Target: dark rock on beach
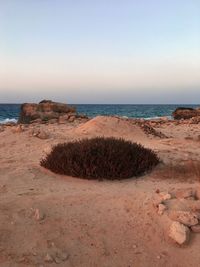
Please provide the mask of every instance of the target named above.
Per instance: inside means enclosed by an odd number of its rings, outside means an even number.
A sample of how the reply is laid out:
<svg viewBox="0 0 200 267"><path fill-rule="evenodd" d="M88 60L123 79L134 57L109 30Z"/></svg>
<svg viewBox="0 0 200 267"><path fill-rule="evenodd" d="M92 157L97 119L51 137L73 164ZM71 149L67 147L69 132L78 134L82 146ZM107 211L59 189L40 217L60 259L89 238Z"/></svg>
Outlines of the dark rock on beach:
<svg viewBox="0 0 200 267"><path fill-rule="evenodd" d="M68 121L69 122L73 120L69 118L74 118L73 122L76 118L83 118L82 114L81 116L78 115L75 108L63 103L54 102L50 100L44 100L40 102L38 103L40 104L32 103L25 103L21 105L21 109L20 116L18 122L19 123L23 124L27 124L36 122L39 123L54 122L59 122L59 119L64 117L66 119L63 121L67 122ZM88 117L84 116L85 120Z"/></svg>
<svg viewBox="0 0 200 267"><path fill-rule="evenodd" d="M185 107L187 108L183 107L180 107L178 108L174 111L172 115L173 115L174 119L178 120L185 119L183 120L187 119L190 119L194 117L200 116L200 108L196 109Z"/></svg>

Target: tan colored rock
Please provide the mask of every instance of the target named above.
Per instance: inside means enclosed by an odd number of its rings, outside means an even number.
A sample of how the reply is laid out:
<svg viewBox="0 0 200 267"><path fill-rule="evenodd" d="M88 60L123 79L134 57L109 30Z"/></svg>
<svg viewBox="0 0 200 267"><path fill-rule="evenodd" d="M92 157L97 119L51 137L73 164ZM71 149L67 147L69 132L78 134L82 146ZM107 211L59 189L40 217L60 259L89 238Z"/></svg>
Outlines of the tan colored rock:
<svg viewBox="0 0 200 267"><path fill-rule="evenodd" d="M44 261L50 263L54 262L54 260L52 256L48 253L47 253L44 259Z"/></svg>
<svg viewBox="0 0 200 267"><path fill-rule="evenodd" d="M172 198L171 194L170 194L166 192L162 192L160 193L159 194L159 195L162 201L170 200Z"/></svg>
<svg viewBox="0 0 200 267"><path fill-rule="evenodd" d="M58 119L51 119L49 120L48 121L49 124L54 124L58 122Z"/></svg>
<svg viewBox="0 0 200 267"><path fill-rule="evenodd" d="M195 195L195 196L199 201L200 199L200 188L199 186L196 190Z"/></svg>
<svg viewBox="0 0 200 267"><path fill-rule="evenodd" d="M184 199L194 197L194 190L192 188L188 188L186 189L178 189L175 193L176 198L179 199Z"/></svg>
<svg viewBox="0 0 200 267"><path fill-rule="evenodd" d="M52 150L52 146L51 145L47 145L49 146L44 147L43 151L45 154L49 154Z"/></svg>
<svg viewBox="0 0 200 267"><path fill-rule="evenodd" d="M60 116L58 121L60 125L61 124L65 124L68 120L70 116L71 115L65 114L67 115Z"/></svg>
<svg viewBox="0 0 200 267"><path fill-rule="evenodd" d="M159 215L163 215L164 213L167 209L166 205L162 204L159 204L158 207L158 213Z"/></svg>
<svg viewBox="0 0 200 267"><path fill-rule="evenodd" d="M23 127L21 126L23 125L19 125L15 127L12 129L13 134L14 133L20 133L24 131Z"/></svg>
<svg viewBox="0 0 200 267"><path fill-rule="evenodd" d="M191 229L194 233L200 233L200 224L194 226L192 226Z"/></svg>
<svg viewBox="0 0 200 267"><path fill-rule="evenodd" d="M170 211L169 213L169 217L171 220L179 222L187 226L191 226L199 224L198 223L198 218L196 214L192 212L186 211Z"/></svg>
<svg viewBox="0 0 200 267"><path fill-rule="evenodd" d="M49 137L48 133L44 132L46 131L41 130L37 136L38 138L43 139L48 139Z"/></svg>
<svg viewBox="0 0 200 267"><path fill-rule="evenodd" d="M173 222L170 227L169 233L169 237L173 240L180 245L182 245L188 243L190 236L190 231L188 227L178 222Z"/></svg>
<svg viewBox="0 0 200 267"><path fill-rule="evenodd" d="M75 108L69 106L69 105L62 103L54 102L50 100L44 100L39 103L40 104L32 103L27 103L23 104L22 103L20 116L18 122L23 124L30 123L38 119L40 119L45 122L47 122L52 119L57 119L61 116L69 113L76 112Z"/></svg>
<svg viewBox="0 0 200 267"><path fill-rule="evenodd" d="M200 200L195 200L197 201L191 201L189 204L190 209L195 212L199 211L200 213Z"/></svg>
<svg viewBox="0 0 200 267"><path fill-rule="evenodd" d="M74 122L76 118L75 116L70 116L70 119L69 117L68 122Z"/></svg>
<svg viewBox="0 0 200 267"><path fill-rule="evenodd" d="M34 211L34 219L38 221L44 220L45 218L45 213L40 209L36 208Z"/></svg>
<svg viewBox="0 0 200 267"><path fill-rule="evenodd" d="M48 139L49 138L49 134L45 131L41 129L37 128L36 129L32 129L29 133L30 136L39 137L37 138L44 139Z"/></svg>
<svg viewBox="0 0 200 267"><path fill-rule="evenodd" d="M172 198L171 194L170 194L166 192L159 192L155 194L153 201L153 206L157 208L159 208L159 205L163 204L163 202Z"/></svg>

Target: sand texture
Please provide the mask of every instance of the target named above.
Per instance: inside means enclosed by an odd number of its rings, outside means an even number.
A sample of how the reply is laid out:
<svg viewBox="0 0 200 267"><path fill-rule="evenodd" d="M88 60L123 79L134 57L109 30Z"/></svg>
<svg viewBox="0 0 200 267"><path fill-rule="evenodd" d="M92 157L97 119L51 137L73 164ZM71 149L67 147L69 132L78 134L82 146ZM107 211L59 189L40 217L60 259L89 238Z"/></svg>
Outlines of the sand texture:
<svg viewBox="0 0 200 267"><path fill-rule="evenodd" d="M170 240L168 233L170 221L166 214L159 216L153 204L154 192L171 192L175 190L189 187L195 189L199 187L200 173L198 168L200 157L200 124L193 124L164 120L147 122L157 133L163 133L165 137L160 137L145 131L144 122L140 122L116 117L98 117L85 123L50 124L22 126L20 130L15 126L4 126L0 134L0 267L7 267L56 267L159 267L195 267L200 266L200 234L192 233L188 244L181 247ZM156 151L160 158L162 163L151 172L139 178L134 178L121 181L91 181L54 174L40 167L39 163L41 158L50 151L53 144L94 136L110 136L119 137L139 143ZM175 210L177 206L184 206L184 201L175 199L169 202L168 208Z"/></svg>

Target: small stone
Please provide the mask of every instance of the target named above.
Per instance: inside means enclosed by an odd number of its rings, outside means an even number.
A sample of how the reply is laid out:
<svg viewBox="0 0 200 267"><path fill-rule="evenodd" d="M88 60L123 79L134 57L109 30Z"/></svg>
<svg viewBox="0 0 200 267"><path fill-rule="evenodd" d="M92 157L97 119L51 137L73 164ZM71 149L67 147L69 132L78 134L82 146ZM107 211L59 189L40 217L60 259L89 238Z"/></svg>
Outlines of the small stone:
<svg viewBox="0 0 200 267"><path fill-rule="evenodd" d="M200 211L200 200L195 200L197 201L191 201L193 202L189 203L189 205L193 212L194 210L195 212L198 211Z"/></svg>
<svg viewBox="0 0 200 267"><path fill-rule="evenodd" d="M159 208L157 207L161 204L163 204L163 202L172 198L171 194L163 192L159 193L156 193L153 200L153 206L157 208Z"/></svg>
<svg viewBox="0 0 200 267"><path fill-rule="evenodd" d="M40 211L42 210L36 209L35 210L34 215L34 219L38 221L44 220L45 219L45 215L44 212Z"/></svg>
<svg viewBox="0 0 200 267"><path fill-rule="evenodd" d="M57 255L62 261L66 261L68 259L69 255L67 252L63 251L61 253L60 251Z"/></svg>
<svg viewBox="0 0 200 267"><path fill-rule="evenodd" d="M54 259L55 262L59 264L60 263L63 261L65 261L69 258L69 254L65 251L60 250L58 249L55 254Z"/></svg>
<svg viewBox="0 0 200 267"><path fill-rule="evenodd" d="M173 211L169 212L169 218L174 221L176 221L183 224L187 226L191 226L199 224L198 223L198 218L196 214L192 212L186 211Z"/></svg>
<svg viewBox="0 0 200 267"><path fill-rule="evenodd" d="M20 133L24 131L23 127L21 126L23 125L19 125L13 129L12 130L13 133Z"/></svg>
<svg viewBox="0 0 200 267"><path fill-rule="evenodd" d="M198 200L200 200L200 188L199 186L196 190L195 195Z"/></svg>
<svg viewBox="0 0 200 267"><path fill-rule="evenodd" d="M199 225L195 225L191 227L192 232L196 233L200 233L200 225L198 224Z"/></svg>
<svg viewBox="0 0 200 267"><path fill-rule="evenodd" d="M41 130L36 136L41 139L48 139L49 137L49 136L45 131Z"/></svg>
<svg viewBox="0 0 200 267"><path fill-rule="evenodd" d="M52 263L54 260L50 254L48 252L44 259L45 262Z"/></svg>
<svg viewBox="0 0 200 267"><path fill-rule="evenodd" d="M190 236L190 231L188 227L178 222L173 222L170 227L169 236L170 238L180 245L186 244L189 240Z"/></svg>
<svg viewBox="0 0 200 267"><path fill-rule="evenodd" d="M49 134L43 130L41 129L35 128L34 130L34 128L29 132L29 136L32 136L37 137L41 139L48 139L49 138Z"/></svg>
<svg viewBox="0 0 200 267"><path fill-rule="evenodd" d="M159 192L160 198L161 196L162 201L170 200L172 198L171 194L165 192L161 192L160 194Z"/></svg>
<svg viewBox="0 0 200 267"><path fill-rule="evenodd" d="M187 188L189 189L180 189L175 192L175 195L177 199L186 199L194 196L194 193L192 188Z"/></svg>
<svg viewBox="0 0 200 267"><path fill-rule="evenodd" d="M68 122L75 122L73 121L77 118L74 116L70 116L70 119L69 117Z"/></svg>
<svg viewBox="0 0 200 267"><path fill-rule="evenodd" d="M159 204L158 207L158 213L159 215L163 215L164 211L168 209L167 208L166 205L162 204Z"/></svg>
<svg viewBox="0 0 200 267"><path fill-rule="evenodd" d="M4 127L2 126L0 126L0 132L3 132L4 131Z"/></svg>

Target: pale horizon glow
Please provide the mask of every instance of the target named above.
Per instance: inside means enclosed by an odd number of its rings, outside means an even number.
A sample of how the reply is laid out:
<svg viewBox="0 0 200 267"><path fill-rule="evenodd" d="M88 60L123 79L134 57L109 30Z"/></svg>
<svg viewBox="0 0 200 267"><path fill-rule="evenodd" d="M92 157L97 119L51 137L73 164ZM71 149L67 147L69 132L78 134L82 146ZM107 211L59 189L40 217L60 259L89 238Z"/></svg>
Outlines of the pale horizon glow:
<svg viewBox="0 0 200 267"><path fill-rule="evenodd" d="M94 0L79 0L75 1L69 0L48 1L32 0L9 0L0 2L0 103L38 102L42 99L50 99L70 103L98 103L159 104L177 104L182 103L187 104L200 104L200 0L171 0L167 1L153 0L124 0L104 0L100 1Z"/></svg>

